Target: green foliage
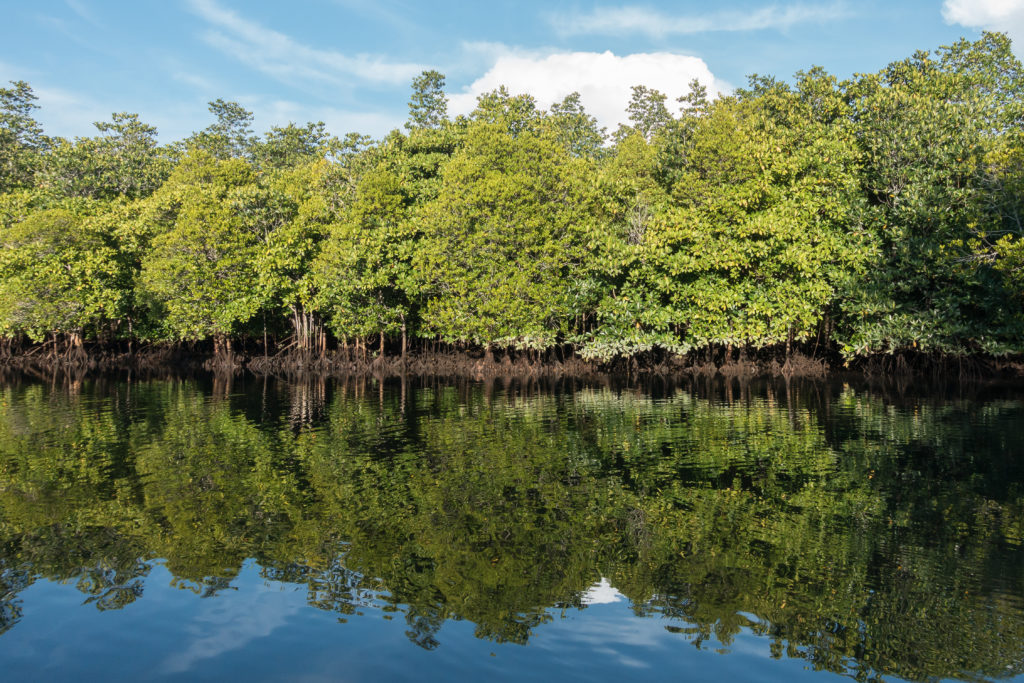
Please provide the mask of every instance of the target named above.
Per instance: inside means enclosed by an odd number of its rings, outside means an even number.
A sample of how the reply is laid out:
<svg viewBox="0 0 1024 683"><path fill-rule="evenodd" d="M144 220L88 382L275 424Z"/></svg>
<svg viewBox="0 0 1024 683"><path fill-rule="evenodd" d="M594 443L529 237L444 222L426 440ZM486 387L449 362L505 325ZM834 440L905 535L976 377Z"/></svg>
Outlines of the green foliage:
<svg viewBox="0 0 1024 683"><path fill-rule="evenodd" d="M102 210L86 203L71 207L37 211L23 220L0 227L0 334L7 336L24 334L34 341L41 341L52 335L73 335L79 342L83 334L97 335L107 323L120 317L129 292L117 253L97 211Z"/></svg>
<svg viewBox="0 0 1024 683"><path fill-rule="evenodd" d="M266 229L255 261L262 307L276 317L282 309L290 313L293 324L312 307L317 290L313 275L313 264L320 252L334 214L331 199L332 185L336 185L327 162L319 161L284 172L272 179L269 188L256 190L273 204L276 210L265 213L262 223Z"/></svg>
<svg viewBox="0 0 1024 683"><path fill-rule="evenodd" d="M661 347L674 352L714 345L763 347L812 336L835 295L836 286L864 260L856 233L848 233L847 216L856 199L856 155L847 129L836 123L836 114L823 121L814 108L823 97L837 100L832 79L816 73L822 92L811 95L777 86L754 97L724 98L710 105L699 104L700 94L681 119L667 126L653 147L638 133L619 141L618 160L609 166L609 194L620 199L609 205L610 260L606 262L607 293L596 310L600 324L583 353L603 358ZM811 88L811 77L801 81L801 88Z"/></svg>
<svg viewBox="0 0 1024 683"><path fill-rule="evenodd" d="M1020 115L1024 83L1020 62L1011 54L1007 38L987 35L976 43L961 42L939 51L935 58L923 52L849 85L857 138L865 164L861 181L869 205L854 219L862 222L873 236L876 255L867 276L841 297L846 353L863 354L914 347L951 353L979 350L998 352L1017 346L1014 316L1021 309L1009 306L999 271L988 258L976 258L977 250L992 236L1010 241L1020 233L1020 225L1006 225L1005 216L1016 214L1021 198L1005 192L1016 171L1004 166L1008 143L1015 148L1021 140L1012 130ZM998 257L999 250L980 248L985 253Z"/></svg>
<svg viewBox="0 0 1024 683"><path fill-rule="evenodd" d="M826 308L833 301L836 275L857 261L844 234L849 207L854 204L856 158L846 130L816 120L813 112L799 94L779 90L750 102L720 102L696 124L686 156L689 162L672 181L671 192L677 208L663 229L658 224L648 239L653 251L663 253L663 273L677 282L670 294L670 304L686 323L686 339L693 345L716 344L767 346L792 338L803 339L813 334Z"/></svg>
<svg viewBox="0 0 1024 683"><path fill-rule="evenodd" d="M405 127L410 130L421 128L440 128L447 120L447 97L444 92L445 76L434 70L429 70L414 78L412 84L412 93L409 104L409 119Z"/></svg>
<svg viewBox="0 0 1024 683"><path fill-rule="evenodd" d="M603 155L603 150L606 139L606 129L598 126L596 118L586 113L577 91L552 105L548 114L549 125L557 131L557 136L562 145L574 156L597 158Z"/></svg>
<svg viewBox="0 0 1024 683"><path fill-rule="evenodd" d="M668 198L658 179L659 169L657 150L638 133L634 133L618 142L614 156L608 158L599 170L597 195L601 203L600 220L589 236L587 264L591 265L583 311L594 311L599 326L580 335L582 356L606 359L648 351L656 347L672 351L685 351L665 307L659 304L657 295L649 289L645 270L648 265L647 250L643 245L647 232L656 216L666 209Z"/></svg>
<svg viewBox="0 0 1024 683"><path fill-rule="evenodd" d="M391 334L398 332L409 315L416 285L410 265L419 232L407 217L410 201L399 175L384 162L364 174L358 185L353 203L340 222L333 226L323 254L315 265L320 303L329 314L333 331L340 337L360 337L378 333Z"/></svg>
<svg viewBox="0 0 1024 683"><path fill-rule="evenodd" d="M68 293L26 280L31 248L5 255L6 335L70 334L54 313L28 324L25 309L90 311L75 318L88 335L171 340L261 336L266 341L291 327L298 348L328 350L327 328L339 339L409 336L490 347L548 349L565 343L587 358L786 348L806 342L847 360L882 353L1024 353L1024 70L1004 35L984 33L978 41L962 41L841 82L818 67L796 73L791 83L757 74L733 94L710 99L706 86L692 81L674 116L663 93L636 85L626 109L630 122L608 138L574 92L544 111L532 97L500 88L480 96L473 114L448 119L444 75L430 70L413 79L407 126L376 140L356 134L334 139L320 122L272 128L262 139L252 135L252 114L235 102L210 102L216 123L175 145L158 146L155 130L131 114L114 114L95 137L49 141L32 118L34 95L23 81L0 91L0 222L42 230L55 214L32 221L35 214L55 210L88 213L91 238L79 240L74 259L109 264L89 271L108 273L95 287L119 292L66 306Z"/></svg>
<svg viewBox="0 0 1024 683"><path fill-rule="evenodd" d="M78 138L73 142L61 139L55 140L51 150L43 157L38 184L47 192L57 197L101 199L114 199L120 197L135 199L147 197L162 185L170 173L171 165L167 152L159 147L156 139L157 129L141 122L136 114L114 113L111 122L98 122L94 124L102 135L91 138Z"/></svg>
<svg viewBox="0 0 1024 683"><path fill-rule="evenodd" d="M479 96L476 108L468 120L495 125L502 131L513 137L525 132L535 132L543 116L543 112L539 110L535 99L527 94L512 94L502 85L497 89ZM464 125L468 122L465 118L459 122Z"/></svg>
<svg viewBox="0 0 1024 683"><path fill-rule="evenodd" d="M254 185L255 173L246 161L238 159L219 161L204 152L196 152L183 160L161 190L153 199L160 215L151 250L143 260L141 280L144 295L151 298L164 326L164 334L173 339L196 340L230 335L255 315L260 306L255 263L259 243L269 229L265 217L267 207L259 205L265 195Z"/></svg>
<svg viewBox="0 0 1024 683"><path fill-rule="evenodd" d="M332 329L339 338L364 337L372 334L407 335L420 306L419 289L423 280L414 267L414 257L421 251L422 227L415 215L420 208L437 197L441 186L441 171L460 143L461 133L455 128L447 125L440 128L413 127L406 136L394 131L381 145L364 155L356 174L354 192L334 225L314 268L313 280L318 291L317 306L328 315Z"/></svg>
<svg viewBox="0 0 1024 683"><path fill-rule="evenodd" d="M468 124L464 145L444 168L440 193L419 215L425 236L423 250L416 255L427 293L423 321L425 328L447 340L524 348L546 348L569 329L575 295L574 275L583 258L583 239L590 216L592 165L585 159L573 158L550 129L532 129L537 117L526 100L507 98L500 92L482 98L476 119Z"/></svg>
<svg viewBox="0 0 1024 683"><path fill-rule="evenodd" d="M291 123L283 127L274 126L260 141L252 143L252 155L255 163L258 167L266 169L285 169L312 162L327 155L337 143L331 139L323 122L310 123L301 126Z"/></svg>
<svg viewBox="0 0 1024 683"><path fill-rule="evenodd" d="M621 125L619 129L614 136L617 142L625 139L634 133L641 135L645 140L649 141L673 120L666 106L667 96L656 89L650 89L642 85L632 86L632 93L630 101L626 109L631 125Z"/></svg>
<svg viewBox="0 0 1024 683"><path fill-rule="evenodd" d="M12 88L0 88L0 193L31 186L34 173L38 166L40 153L45 150L49 143L41 128L32 116L33 109L39 108L33 103L37 98L25 81L11 81Z"/></svg>
<svg viewBox="0 0 1024 683"><path fill-rule="evenodd" d="M252 134L253 114L237 103L218 99L209 103L209 110L218 120L202 131L195 133L180 144L180 149L184 152L191 150L202 150L220 160L235 158L249 158L258 141ZM307 136L316 132L315 128L306 131ZM284 130L284 137L288 137L288 131ZM302 133L300 129L290 133Z"/></svg>

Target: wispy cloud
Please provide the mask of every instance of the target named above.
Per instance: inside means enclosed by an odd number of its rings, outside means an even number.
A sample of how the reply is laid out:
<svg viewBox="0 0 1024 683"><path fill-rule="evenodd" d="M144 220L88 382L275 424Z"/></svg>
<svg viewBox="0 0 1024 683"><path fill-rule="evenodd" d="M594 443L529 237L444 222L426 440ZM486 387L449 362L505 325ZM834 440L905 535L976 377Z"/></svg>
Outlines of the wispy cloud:
<svg viewBox="0 0 1024 683"><path fill-rule="evenodd" d="M851 16L851 12L844 1L826 4L773 5L750 11L724 11L698 15L674 15L647 8L628 6L613 8L597 8L593 12L551 15L549 19L556 31L562 35L642 33L655 38L661 38L671 35L688 35L710 32L733 32L771 29L784 30L801 24L824 23Z"/></svg>
<svg viewBox="0 0 1024 683"><path fill-rule="evenodd" d="M29 82L38 99L36 103L39 107L33 114L48 135L68 138L92 136L98 134L93 124L97 121L108 121L114 111L138 111L142 120L157 127L163 142L179 139L209 124L210 115L201 101L152 103L140 109L139 103L121 98L114 100L102 100L89 92L79 92L33 80ZM8 79L26 78L25 72L7 70L11 66L0 63L0 87L4 87Z"/></svg>
<svg viewBox="0 0 1024 683"><path fill-rule="evenodd" d="M245 648L254 641L270 635L285 625L301 606L294 593L277 590L267 586L250 593L246 601L234 595L230 599L210 600L203 603L198 614L186 628L190 637L184 650L166 658L162 663L161 672L167 674L177 674L187 672L200 663L218 657L227 652Z"/></svg>
<svg viewBox="0 0 1024 683"><path fill-rule="evenodd" d="M216 91L217 87L212 81L200 75L186 71L173 71L170 75L174 80L189 86L198 91L208 93Z"/></svg>
<svg viewBox="0 0 1024 683"><path fill-rule="evenodd" d="M65 0L66 5L80 18L96 28L105 29L105 25L97 19L90 7L80 0Z"/></svg>
<svg viewBox="0 0 1024 683"><path fill-rule="evenodd" d="M125 110L138 112L142 120L157 127L161 143L182 139L214 122L207 108L206 99L224 94L219 83L187 71L171 71L170 77L195 89L195 96L177 100L140 103L136 101L102 101L90 93L78 92L42 83L31 82L39 109L33 114L48 134L67 138L92 136L98 134L92 122L109 120L112 112ZM272 126L282 126L290 122L324 121L330 133L340 135L353 131L380 137L403 124L405 111L360 111L327 106L319 106L253 94L230 95L254 114L256 132L265 132ZM29 79L33 75L11 64L0 62L0 87L7 87L8 80Z"/></svg>
<svg viewBox="0 0 1024 683"><path fill-rule="evenodd" d="M96 134L93 122L108 120L112 110L108 105L102 104L92 97L56 87L42 85L33 87L34 94L38 97L37 103L40 108L36 116L48 134L66 136L84 136Z"/></svg>
<svg viewBox="0 0 1024 683"><path fill-rule="evenodd" d="M422 34L426 28L412 17L416 6L403 3L396 4L378 0L371 2L364 0L332 0L340 7L376 22L388 25L391 29L411 33Z"/></svg>
<svg viewBox="0 0 1024 683"><path fill-rule="evenodd" d="M6 87L9 81L24 80L29 80L37 75L38 70L14 64L8 62L0 61L0 87Z"/></svg>
<svg viewBox="0 0 1024 683"><path fill-rule="evenodd" d="M80 27L70 25L68 21L55 16L44 14L39 14L34 17L41 25L46 26L48 30L62 34L68 40L92 52L111 58L118 58L119 54L117 45L108 40L102 40L91 34L82 31Z"/></svg>
<svg viewBox="0 0 1024 683"><path fill-rule="evenodd" d="M190 0L189 7L211 26L201 37L210 45L243 63L252 66L263 73L282 82L293 84L296 80L338 84L359 80L392 84L404 84L423 69L422 65L390 61L377 56L362 54L351 56L336 51L319 49L302 44L285 34L265 27L217 4L214 0Z"/></svg>

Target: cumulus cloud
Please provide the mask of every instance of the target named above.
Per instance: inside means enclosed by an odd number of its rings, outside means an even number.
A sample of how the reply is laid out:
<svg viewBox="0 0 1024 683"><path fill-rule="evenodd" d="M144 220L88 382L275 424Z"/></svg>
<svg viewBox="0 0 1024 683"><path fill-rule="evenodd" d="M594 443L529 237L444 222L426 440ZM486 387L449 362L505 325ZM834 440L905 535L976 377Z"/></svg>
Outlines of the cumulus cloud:
<svg viewBox="0 0 1024 683"><path fill-rule="evenodd" d="M700 15L672 15L650 9L630 6L614 8L598 8L589 13L556 14L550 15L550 21L555 30L564 35L591 34L620 34L624 32L642 33L655 38L662 38L669 35L689 35L708 32L729 32L771 29L784 30L800 24L828 22L849 16L850 12L843 1L827 4L800 4L785 6L772 5L750 11L724 11Z"/></svg>
<svg viewBox="0 0 1024 683"><path fill-rule="evenodd" d="M285 34L265 27L217 4L214 0L189 0L191 9L212 27L202 35L206 43L235 59L253 67L271 77L289 84L297 80L332 83L336 84L353 80L371 81L394 84L407 83L423 69L422 65L390 61L376 56L362 54L353 56L330 50L318 49L302 44Z"/></svg>
<svg viewBox="0 0 1024 683"><path fill-rule="evenodd" d="M618 56L608 51L602 53L588 52L555 53L545 55L508 51L498 55L492 67L462 92L450 97L450 111L455 114L467 114L475 108L477 96L505 85L512 94L528 93L537 99L539 106L546 108L576 90L580 93L582 103L601 125L612 131L627 120L625 110L630 98L632 85L642 85L659 90L669 96L671 102L688 91L688 83L695 78L713 94L730 91L732 86L716 79L704 61L697 57L661 52Z"/></svg>
<svg viewBox="0 0 1024 683"><path fill-rule="evenodd" d="M942 10L944 19L949 23L974 28L1005 32L1010 36L1014 44L1014 51L1019 55L1024 54L1024 0L945 0Z"/></svg>

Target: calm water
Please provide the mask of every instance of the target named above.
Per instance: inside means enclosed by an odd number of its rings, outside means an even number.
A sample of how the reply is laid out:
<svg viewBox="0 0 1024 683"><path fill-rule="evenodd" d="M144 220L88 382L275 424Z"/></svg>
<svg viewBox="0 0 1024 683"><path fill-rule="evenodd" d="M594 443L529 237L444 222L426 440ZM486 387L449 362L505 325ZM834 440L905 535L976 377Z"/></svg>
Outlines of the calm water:
<svg viewBox="0 0 1024 683"><path fill-rule="evenodd" d="M432 381L283 383L250 378L233 380L40 382L10 379L0 386L0 677L6 680L265 680L494 679L649 680L1024 679L1024 389L886 395L843 383L659 386L648 391L566 383L549 386Z"/></svg>

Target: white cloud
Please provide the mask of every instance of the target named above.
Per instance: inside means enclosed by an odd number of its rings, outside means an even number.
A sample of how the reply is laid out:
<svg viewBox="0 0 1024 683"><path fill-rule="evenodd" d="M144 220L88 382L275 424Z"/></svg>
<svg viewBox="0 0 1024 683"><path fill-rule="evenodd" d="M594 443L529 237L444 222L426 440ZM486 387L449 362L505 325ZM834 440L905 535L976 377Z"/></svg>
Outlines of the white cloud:
<svg viewBox="0 0 1024 683"><path fill-rule="evenodd" d="M496 46L488 45L498 55L492 67L461 93L450 96L450 109L453 114L467 114L475 108L477 96L505 85L512 94L527 93L536 98L540 107L546 108L575 91L580 92L582 104L610 133L627 120L625 110L631 96L631 86L642 85L659 90L669 96L669 105L673 105L675 99L688 91L688 83L694 78L707 87L712 95L733 89L728 84L716 79L704 61L697 57L668 53L646 53L618 56L608 51L602 53L586 52L558 53L545 55L507 50L501 54Z"/></svg>
<svg viewBox="0 0 1024 683"><path fill-rule="evenodd" d="M708 32L728 32L770 29L784 30L800 24L823 23L850 16L850 12L843 1L827 4L800 4L785 6L772 5L751 11L724 11L710 14L686 16L670 15L655 10L637 7L597 8L593 12L551 16L550 21L555 30L564 35L591 34L621 34L625 32L642 33L655 38L662 38L669 35L689 35Z"/></svg>
<svg viewBox="0 0 1024 683"><path fill-rule="evenodd" d="M1006 32L1014 42L1014 51L1019 55L1024 54L1024 0L945 0L942 10L943 17L949 23L962 25L967 27Z"/></svg>
<svg viewBox="0 0 1024 683"><path fill-rule="evenodd" d="M599 582L591 586L583 595L581 599L582 603L587 605L604 604L609 604L619 602L625 600L625 596L612 586L607 578L602 577Z"/></svg>
<svg viewBox="0 0 1024 683"><path fill-rule="evenodd" d="M244 648L256 640L268 636L287 623L290 617L299 611L302 605L297 601L294 593L276 590L271 586L261 586L254 592L250 592L245 599L235 596L218 596L222 599L204 601L199 608L197 615L187 627L190 638L184 650L166 658L162 663L161 672L165 674L185 673L200 663L231 651Z"/></svg>
<svg viewBox="0 0 1024 683"><path fill-rule="evenodd" d="M354 79L396 84L407 83L423 69L422 65L387 61L379 57L363 54L351 56L335 51L318 49L301 44L285 34L262 26L218 5L214 0L190 0L191 9L213 27L202 35L207 43L228 55L280 81L291 84L297 80L323 82L338 84L350 81Z"/></svg>

